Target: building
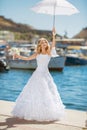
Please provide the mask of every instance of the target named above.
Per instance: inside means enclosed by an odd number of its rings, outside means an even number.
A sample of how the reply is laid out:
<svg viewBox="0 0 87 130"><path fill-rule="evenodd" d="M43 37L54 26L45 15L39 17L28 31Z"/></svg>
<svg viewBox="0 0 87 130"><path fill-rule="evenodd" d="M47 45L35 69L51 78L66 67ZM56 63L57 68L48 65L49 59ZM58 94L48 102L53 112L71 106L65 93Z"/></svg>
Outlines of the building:
<svg viewBox="0 0 87 130"><path fill-rule="evenodd" d="M14 41L14 34L13 33L9 31L5 31L1 30L0 33L0 40L4 40L8 42L10 41Z"/></svg>

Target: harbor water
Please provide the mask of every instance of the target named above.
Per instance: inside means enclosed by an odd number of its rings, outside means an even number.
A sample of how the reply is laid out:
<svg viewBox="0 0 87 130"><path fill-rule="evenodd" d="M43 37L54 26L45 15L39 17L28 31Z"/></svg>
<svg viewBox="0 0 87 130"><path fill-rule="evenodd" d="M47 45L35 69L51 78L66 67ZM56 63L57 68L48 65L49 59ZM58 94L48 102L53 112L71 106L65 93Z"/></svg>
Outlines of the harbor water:
<svg viewBox="0 0 87 130"><path fill-rule="evenodd" d="M57 88L59 92L63 102L66 107L66 108L71 109L75 109L85 111L87 111L87 66L65 66L63 72L54 71L50 71L51 74L57 86ZM28 80L31 76L33 72L34 71L28 70L10 69L8 72L0 73L0 100L15 101L18 96L27 82Z"/></svg>

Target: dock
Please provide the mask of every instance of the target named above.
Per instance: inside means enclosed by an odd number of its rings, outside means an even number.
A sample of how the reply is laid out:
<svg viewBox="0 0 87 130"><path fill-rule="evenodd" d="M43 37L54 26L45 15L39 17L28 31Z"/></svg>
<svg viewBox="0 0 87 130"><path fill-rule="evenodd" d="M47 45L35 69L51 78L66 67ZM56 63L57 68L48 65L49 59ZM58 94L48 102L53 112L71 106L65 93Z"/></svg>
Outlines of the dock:
<svg viewBox="0 0 87 130"><path fill-rule="evenodd" d="M64 110L66 111L66 117L60 121L52 122L42 122L28 121L23 119L15 118L11 115L11 112L15 104L15 102L6 101L4 100L0 100L0 130L87 130L87 112L83 111L74 110L68 109Z"/></svg>

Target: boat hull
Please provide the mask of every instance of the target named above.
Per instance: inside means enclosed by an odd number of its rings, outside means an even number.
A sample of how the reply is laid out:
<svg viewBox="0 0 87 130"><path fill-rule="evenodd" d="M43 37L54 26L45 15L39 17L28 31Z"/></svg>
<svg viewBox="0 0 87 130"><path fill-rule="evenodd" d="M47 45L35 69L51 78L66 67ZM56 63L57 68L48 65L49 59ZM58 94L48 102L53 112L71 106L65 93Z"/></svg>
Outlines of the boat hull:
<svg viewBox="0 0 87 130"><path fill-rule="evenodd" d="M9 66L7 66L6 62L1 60L0 61L0 72L7 71L9 70Z"/></svg>
<svg viewBox="0 0 87 130"><path fill-rule="evenodd" d="M69 66L72 65L87 65L87 59L83 59L83 58L68 56L70 57L67 56L66 58L65 65Z"/></svg>
<svg viewBox="0 0 87 130"><path fill-rule="evenodd" d="M9 60L9 64L10 68L21 69L35 69L37 66L36 60L24 61L26 60ZM55 70L62 71L65 65L65 63L66 57L62 56L57 57L51 58L50 62L49 63L48 68L51 70Z"/></svg>

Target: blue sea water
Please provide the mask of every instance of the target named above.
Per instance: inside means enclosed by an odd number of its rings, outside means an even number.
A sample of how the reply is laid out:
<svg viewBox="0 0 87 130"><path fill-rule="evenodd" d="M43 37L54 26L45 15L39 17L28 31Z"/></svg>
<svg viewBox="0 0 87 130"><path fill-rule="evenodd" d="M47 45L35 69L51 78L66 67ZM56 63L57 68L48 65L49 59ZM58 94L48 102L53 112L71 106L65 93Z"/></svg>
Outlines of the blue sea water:
<svg viewBox="0 0 87 130"><path fill-rule="evenodd" d="M50 71L51 74L57 86L57 88L59 92L63 102L66 107L66 108L71 109L75 109L80 110L87 111L87 66L69 66L71 67L65 66L63 72L54 71ZM0 100L2 100L15 101L18 96L27 82L31 75L32 75L33 71L27 70L21 70L11 69L11 70L5 73L0 73Z"/></svg>

